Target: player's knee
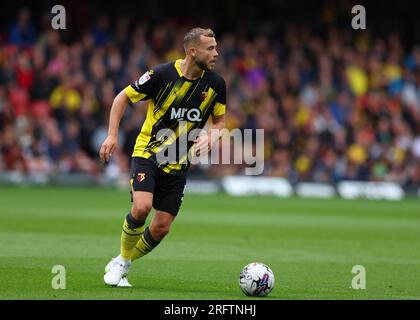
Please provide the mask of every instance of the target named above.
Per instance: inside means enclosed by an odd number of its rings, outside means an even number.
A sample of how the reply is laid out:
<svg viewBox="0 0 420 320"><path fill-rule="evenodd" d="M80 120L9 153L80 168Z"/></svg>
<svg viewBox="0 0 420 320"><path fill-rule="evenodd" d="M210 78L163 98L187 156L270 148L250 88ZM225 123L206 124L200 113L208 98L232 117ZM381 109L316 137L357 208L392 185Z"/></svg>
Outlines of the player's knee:
<svg viewBox="0 0 420 320"><path fill-rule="evenodd" d="M151 204L147 203L140 203L138 204L134 203L132 208L131 212L134 218L138 220L144 220L148 215L151 210L152 206Z"/></svg>

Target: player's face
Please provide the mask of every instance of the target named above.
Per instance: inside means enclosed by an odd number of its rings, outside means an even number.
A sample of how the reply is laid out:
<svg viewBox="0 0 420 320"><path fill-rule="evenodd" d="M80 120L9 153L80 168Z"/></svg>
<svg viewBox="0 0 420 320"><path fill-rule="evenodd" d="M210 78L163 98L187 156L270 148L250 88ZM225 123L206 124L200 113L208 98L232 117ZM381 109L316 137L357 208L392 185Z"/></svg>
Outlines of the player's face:
<svg viewBox="0 0 420 320"><path fill-rule="evenodd" d="M200 36L200 41L196 48L194 59L197 65L201 68L205 70L212 70L215 66L216 61L218 56L216 49L217 44L215 39L212 37Z"/></svg>

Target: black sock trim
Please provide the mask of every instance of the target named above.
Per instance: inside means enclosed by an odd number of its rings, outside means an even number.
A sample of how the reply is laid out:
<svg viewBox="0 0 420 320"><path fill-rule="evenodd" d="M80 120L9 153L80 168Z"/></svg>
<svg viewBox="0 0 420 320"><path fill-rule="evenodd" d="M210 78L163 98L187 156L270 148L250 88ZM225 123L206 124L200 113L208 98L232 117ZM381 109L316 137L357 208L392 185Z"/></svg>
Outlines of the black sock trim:
<svg viewBox="0 0 420 320"><path fill-rule="evenodd" d="M122 231L129 236L138 236L143 234L141 233L130 233L126 232L123 228Z"/></svg>
<svg viewBox="0 0 420 320"><path fill-rule="evenodd" d="M144 251L140 249L136 246L135 245L135 249L141 253L141 254L145 255L148 253L146 252L142 252Z"/></svg>
<svg viewBox="0 0 420 320"><path fill-rule="evenodd" d="M151 235L150 230L149 232L149 227L147 227L144 232L144 238L148 243L149 245L153 247L157 246L160 242L161 241L156 241Z"/></svg>
<svg viewBox="0 0 420 320"><path fill-rule="evenodd" d="M126 217L126 220L129 228L132 229L136 229L144 225L145 222L144 221L140 221L136 219L132 216L131 212L129 212Z"/></svg>

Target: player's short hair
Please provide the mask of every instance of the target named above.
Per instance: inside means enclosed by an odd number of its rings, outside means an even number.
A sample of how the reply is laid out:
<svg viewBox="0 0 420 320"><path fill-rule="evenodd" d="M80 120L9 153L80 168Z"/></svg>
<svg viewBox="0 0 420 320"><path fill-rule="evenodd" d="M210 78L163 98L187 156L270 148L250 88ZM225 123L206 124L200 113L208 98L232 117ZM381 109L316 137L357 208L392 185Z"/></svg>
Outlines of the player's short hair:
<svg viewBox="0 0 420 320"><path fill-rule="evenodd" d="M200 38L201 35L206 37L210 37L214 38L216 36L215 35L212 29L208 28L205 28L197 27L190 30L185 34L184 39L184 48L185 52L187 52L190 45L192 44L196 44Z"/></svg>

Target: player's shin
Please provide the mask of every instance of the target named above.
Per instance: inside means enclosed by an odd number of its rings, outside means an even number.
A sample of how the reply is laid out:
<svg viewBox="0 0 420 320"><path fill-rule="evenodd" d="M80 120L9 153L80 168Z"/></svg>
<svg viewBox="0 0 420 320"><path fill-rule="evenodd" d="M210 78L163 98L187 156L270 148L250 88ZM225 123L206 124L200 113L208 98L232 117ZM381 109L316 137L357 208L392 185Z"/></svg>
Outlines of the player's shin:
<svg viewBox="0 0 420 320"><path fill-rule="evenodd" d="M132 252L131 257L131 261L133 261L145 255L154 249L160 242L161 241L157 241L152 237L148 227L147 227L135 246L134 250Z"/></svg>
<svg viewBox="0 0 420 320"><path fill-rule="evenodd" d="M123 224L121 236L121 257L126 260L128 260L131 258L132 252L137 242L138 242L144 231L144 221L139 221L135 219L130 212L127 216Z"/></svg>

